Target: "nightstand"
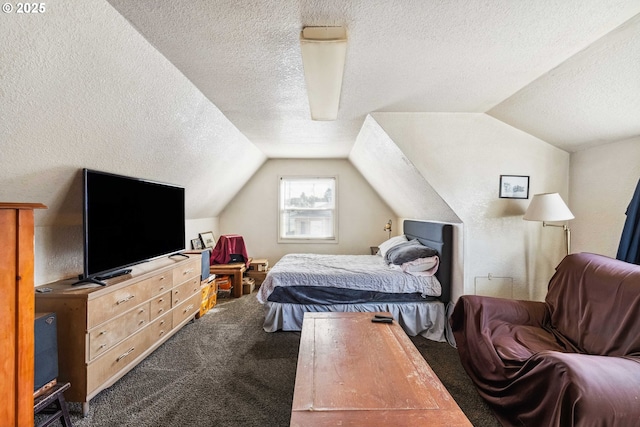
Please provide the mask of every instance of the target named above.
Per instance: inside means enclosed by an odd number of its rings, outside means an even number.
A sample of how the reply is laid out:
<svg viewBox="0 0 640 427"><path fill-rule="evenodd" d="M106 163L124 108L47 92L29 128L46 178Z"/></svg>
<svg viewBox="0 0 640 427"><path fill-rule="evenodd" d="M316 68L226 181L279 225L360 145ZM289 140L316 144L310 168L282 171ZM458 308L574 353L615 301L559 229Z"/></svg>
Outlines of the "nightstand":
<svg viewBox="0 0 640 427"><path fill-rule="evenodd" d="M239 263L221 264L214 264L210 266L210 273L218 275L228 275L232 276L232 293L234 297L238 298L242 296L242 282L243 274L246 270L246 264L243 262ZM252 258L249 258L249 264L252 260Z"/></svg>

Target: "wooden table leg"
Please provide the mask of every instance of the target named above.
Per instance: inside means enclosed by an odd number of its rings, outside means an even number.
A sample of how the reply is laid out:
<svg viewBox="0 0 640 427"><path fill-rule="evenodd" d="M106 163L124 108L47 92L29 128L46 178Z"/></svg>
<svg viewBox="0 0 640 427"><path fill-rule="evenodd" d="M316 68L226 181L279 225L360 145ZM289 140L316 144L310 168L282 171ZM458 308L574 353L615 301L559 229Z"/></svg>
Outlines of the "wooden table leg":
<svg viewBox="0 0 640 427"><path fill-rule="evenodd" d="M242 287L243 273L241 270L238 269L234 271L233 278L233 296L236 298L242 297L243 293Z"/></svg>

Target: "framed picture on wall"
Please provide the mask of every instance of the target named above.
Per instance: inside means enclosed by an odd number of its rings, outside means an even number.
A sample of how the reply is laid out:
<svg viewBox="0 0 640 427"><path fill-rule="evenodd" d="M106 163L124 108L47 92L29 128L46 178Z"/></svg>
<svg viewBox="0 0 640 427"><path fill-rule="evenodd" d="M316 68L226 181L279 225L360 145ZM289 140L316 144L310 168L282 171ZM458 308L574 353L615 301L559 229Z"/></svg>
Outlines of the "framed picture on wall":
<svg viewBox="0 0 640 427"><path fill-rule="evenodd" d="M524 199L528 199L529 195L529 176L511 175L500 175L499 198Z"/></svg>
<svg viewBox="0 0 640 427"><path fill-rule="evenodd" d="M196 238L198 239L192 239L191 241L192 249L197 250L204 249L202 242L200 238Z"/></svg>
<svg viewBox="0 0 640 427"><path fill-rule="evenodd" d="M206 248L213 248L215 244L215 239L213 233L214 232L205 232L203 233L199 233L200 240L202 241L203 249Z"/></svg>

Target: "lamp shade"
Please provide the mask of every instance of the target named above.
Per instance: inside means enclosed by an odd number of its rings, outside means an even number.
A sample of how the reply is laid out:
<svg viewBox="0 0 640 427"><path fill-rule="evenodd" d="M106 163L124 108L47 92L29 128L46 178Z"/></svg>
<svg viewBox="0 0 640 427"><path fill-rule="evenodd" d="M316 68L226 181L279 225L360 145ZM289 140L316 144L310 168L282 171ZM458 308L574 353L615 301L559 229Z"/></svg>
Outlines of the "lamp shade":
<svg viewBox="0 0 640 427"><path fill-rule="evenodd" d="M333 120L337 118L345 60L347 36L345 27L306 27L302 29L300 41L303 65L312 120Z"/></svg>
<svg viewBox="0 0 640 427"><path fill-rule="evenodd" d="M575 218L558 193L545 193L534 195L528 208L524 215L523 219L531 221L567 221Z"/></svg>

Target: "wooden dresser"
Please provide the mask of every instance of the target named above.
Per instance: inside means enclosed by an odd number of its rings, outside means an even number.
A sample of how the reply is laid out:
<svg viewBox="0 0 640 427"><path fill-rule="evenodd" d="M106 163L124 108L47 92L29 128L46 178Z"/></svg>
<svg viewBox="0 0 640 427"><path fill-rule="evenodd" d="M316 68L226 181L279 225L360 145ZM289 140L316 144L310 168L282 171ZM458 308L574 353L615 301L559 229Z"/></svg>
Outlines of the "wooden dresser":
<svg viewBox="0 0 640 427"><path fill-rule="evenodd" d="M2 318L0 329L0 388L2 395L0 402L0 424L4 426L26 427L33 426L34 348L34 299L33 295L34 279L34 209L46 208L43 204L29 203L0 203L0 296L0 311Z"/></svg>
<svg viewBox="0 0 640 427"><path fill-rule="evenodd" d="M89 401L101 391L112 385L199 313L201 302L201 283L200 278L201 262L199 254L190 254L188 259L180 256L167 257L134 266L130 274L104 281L109 285L105 287L92 284L72 286L73 279L45 285L53 290L46 293L36 293L36 311L55 312L58 320L59 380L71 382L71 387L66 393L67 400L83 403L83 414L88 414Z"/></svg>

